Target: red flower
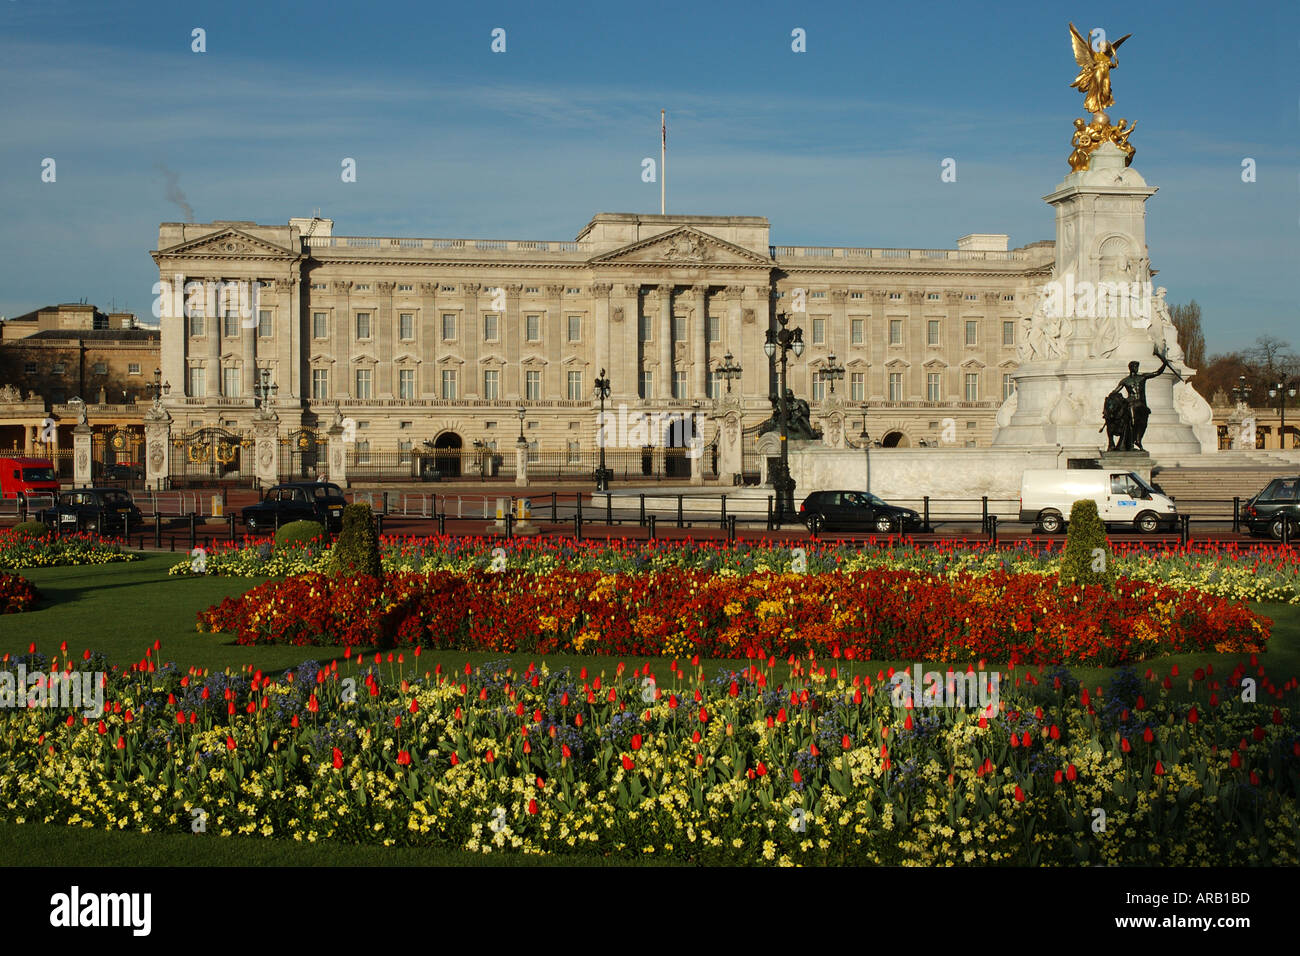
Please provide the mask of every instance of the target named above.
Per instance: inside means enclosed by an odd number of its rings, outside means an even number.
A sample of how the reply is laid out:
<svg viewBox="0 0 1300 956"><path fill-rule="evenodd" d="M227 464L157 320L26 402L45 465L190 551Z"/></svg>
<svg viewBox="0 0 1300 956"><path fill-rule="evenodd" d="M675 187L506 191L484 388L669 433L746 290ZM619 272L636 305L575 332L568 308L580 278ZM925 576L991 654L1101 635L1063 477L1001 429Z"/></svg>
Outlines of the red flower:
<svg viewBox="0 0 1300 956"><path fill-rule="evenodd" d="M634 752L641 748L643 740L641 734L634 734L631 739L631 747Z"/></svg>
<svg viewBox="0 0 1300 956"><path fill-rule="evenodd" d="M1187 714L1187 719L1189 723L1194 724L1198 723L1199 719L1199 714L1194 704Z"/></svg>
<svg viewBox="0 0 1300 956"><path fill-rule="evenodd" d="M699 731L695 730L692 735L692 743L699 743L701 740L701 735Z"/></svg>
<svg viewBox="0 0 1300 956"><path fill-rule="evenodd" d="M1153 742L1154 738L1154 734L1150 726L1147 726L1144 730L1143 736L1144 742L1149 744Z"/></svg>
<svg viewBox="0 0 1300 956"><path fill-rule="evenodd" d="M1241 757L1239 751L1234 750L1231 755L1230 760L1230 766L1234 768L1239 768L1241 764Z"/></svg>
<svg viewBox="0 0 1300 956"><path fill-rule="evenodd" d="M765 776L767 773L767 768L765 764L761 760L757 765L755 769L758 776Z"/></svg>
<svg viewBox="0 0 1300 956"><path fill-rule="evenodd" d="M494 753L492 749L488 749L486 753L484 758L486 762L490 763L494 762L495 758Z"/></svg>
<svg viewBox="0 0 1300 956"><path fill-rule="evenodd" d="M849 735L845 734L842 738L841 745L843 750L849 750L852 746L852 742Z"/></svg>
<svg viewBox="0 0 1300 956"><path fill-rule="evenodd" d="M1025 802L1026 798L1025 794L1020 785L1015 785L1014 797L1016 801L1021 803Z"/></svg>
<svg viewBox="0 0 1300 956"><path fill-rule="evenodd" d="M1054 784L1060 785L1063 780L1063 776L1062 771L1058 770L1054 772Z"/></svg>
<svg viewBox="0 0 1300 956"><path fill-rule="evenodd" d="M630 771L634 769L634 763L630 757L626 755L623 755L622 760L622 766L625 771Z"/></svg>
<svg viewBox="0 0 1300 956"><path fill-rule="evenodd" d="M397 765L409 765L411 761L409 751L405 750L400 750L396 759Z"/></svg>
<svg viewBox="0 0 1300 956"><path fill-rule="evenodd" d="M536 815L539 811L538 805L536 799L530 799L528 805L528 813L531 815Z"/></svg>
<svg viewBox="0 0 1300 956"><path fill-rule="evenodd" d="M454 750L450 755L449 760L451 766L455 766L459 764L459 759L457 754Z"/></svg>
<svg viewBox="0 0 1300 956"><path fill-rule="evenodd" d="M802 777L800 771L796 768L792 770L792 781L797 784L802 782Z"/></svg>
<svg viewBox="0 0 1300 956"><path fill-rule="evenodd" d="M1163 766L1162 761L1157 760L1154 771L1155 775L1159 776L1163 776L1165 774L1165 770Z"/></svg>
<svg viewBox="0 0 1300 956"><path fill-rule="evenodd" d="M1058 725L1052 724L1049 730L1049 737L1053 740L1060 740L1060 731Z"/></svg>
<svg viewBox="0 0 1300 956"><path fill-rule="evenodd" d="M1260 779L1256 771L1252 770L1250 773L1249 779L1252 786L1260 786Z"/></svg>
<svg viewBox="0 0 1300 956"><path fill-rule="evenodd" d="M1065 773L1066 777L1070 782L1074 782L1077 777L1077 770L1074 764L1072 763L1068 765Z"/></svg>
<svg viewBox="0 0 1300 956"><path fill-rule="evenodd" d="M1264 740L1266 735L1264 729L1260 726L1256 725L1252 732L1253 739L1257 742L1260 742Z"/></svg>
<svg viewBox="0 0 1300 956"><path fill-rule="evenodd" d="M701 723L707 723L709 716L706 709L703 707L701 707L698 714L698 718Z"/></svg>
<svg viewBox="0 0 1300 956"><path fill-rule="evenodd" d="M1122 752L1127 753L1131 752L1131 746L1129 743L1128 739L1125 737L1121 739L1121 748Z"/></svg>
<svg viewBox="0 0 1300 956"><path fill-rule="evenodd" d="M419 709L418 701L413 697L409 708L409 712L413 714L417 713Z"/></svg>
<svg viewBox="0 0 1300 956"><path fill-rule="evenodd" d="M233 737L228 734L226 744L228 751L234 751L236 748L236 743Z"/></svg>
<svg viewBox="0 0 1300 956"><path fill-rule="evenodd" d="M734 697L738 696L739 692L739 687L737 682L734 679L730 684L728 692L729 696Z"/></svg>
<svg viewBox="0 0 1300 956"><path fill-rule="evenodd" d="M338 748L333 748L332 760L334 769L341 769L343 766L343 758L341 750Z"/></svg>
<svg viewBox="0 0 1300 956"><path fill-rule="evenodd" d="M571 759L572 755L570 747L566 744L562 744L562 757L566 759Z"/></svg>

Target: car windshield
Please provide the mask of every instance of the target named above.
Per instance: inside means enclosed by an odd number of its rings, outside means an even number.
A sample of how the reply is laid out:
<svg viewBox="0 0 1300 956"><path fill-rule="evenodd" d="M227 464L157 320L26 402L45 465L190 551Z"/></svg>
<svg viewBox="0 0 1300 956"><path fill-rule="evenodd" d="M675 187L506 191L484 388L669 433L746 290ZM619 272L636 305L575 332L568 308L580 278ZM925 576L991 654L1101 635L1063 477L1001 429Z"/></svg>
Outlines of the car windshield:
<svg viewBox="0 0 1300 956"><path fill-rule="evenodd" d="M1129 477L1141 488L1149 494L1154 494L1155 490L1153 486L1146 481L1139 475L1135 473L1130 473Z"/></svg>
<svg viewBox="0 0 1300 956"><path fill-rule="evenodd" d="M127 493L117 490L111 490L103 493L104 504L111 506L128 506L133 503L131 497Z"/></svg>
<svg viewBox="0 0 1300 956"><path fill-rule="evenodd" d="M343 499L343 493L339 486L332 484L323 484L314 487L315 497L319 499L338 500Z"/></svg>
<svg viewBox="0 0 1300 956"><path fill-rule="evenodd" d="M44 467L36 468L24 468L22 472L23 480L30 482L51 482L56 480L53 469Z"/></svg>

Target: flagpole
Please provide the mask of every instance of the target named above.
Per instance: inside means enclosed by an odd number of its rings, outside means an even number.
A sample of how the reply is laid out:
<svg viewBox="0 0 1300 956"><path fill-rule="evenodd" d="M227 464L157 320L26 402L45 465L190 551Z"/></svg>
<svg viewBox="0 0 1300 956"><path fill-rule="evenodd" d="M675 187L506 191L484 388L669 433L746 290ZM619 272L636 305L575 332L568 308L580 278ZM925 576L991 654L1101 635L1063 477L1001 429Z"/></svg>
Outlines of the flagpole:
<svg viewBox="0 0 1300 956"><path fill-rule="evenodd" d="M661 215L666 215L666 111L661 109L661 157L660 172L661 194Z"/></svg>

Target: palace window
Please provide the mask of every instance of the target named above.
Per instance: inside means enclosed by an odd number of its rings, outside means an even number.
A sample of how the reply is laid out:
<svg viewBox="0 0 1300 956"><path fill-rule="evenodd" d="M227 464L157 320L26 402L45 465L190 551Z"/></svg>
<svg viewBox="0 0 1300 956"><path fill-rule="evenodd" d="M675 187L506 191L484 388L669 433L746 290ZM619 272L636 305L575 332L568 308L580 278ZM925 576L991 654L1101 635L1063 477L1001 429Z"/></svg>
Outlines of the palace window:
<svg viewBox="0 0 1300 956"><path fill-rule="evenodd" d="M968 402L975 402L979 400L979 373L967 373L965 376L965 400Z"/></svg>
<svg viewBox="0 0 1300 956"><path fill-rule="evenodd" d="M1003 346L1014 346L1015 342L1015 325L1014 321L1003 321L1002 326L1002 342Z"/></svg>
<svg viewBox="0 0 1300 956"><path fill-rule="evenodd" d="M96 361L92 367L92 374L99 375L103 375L107 374L108 366L106 362L102 361Z"/></svg>
<svg viewBox="0 0 1300 956"><path fill-rule="evenodd" d="M372 370L368 369L357 369L355 373L355 379L356 387L354 397L358 399L370 399L372 396Z"/></svg>
<svg viewBox="0 0 1300 956"><path fill-rule="evenodd" d="M889 401L894 402L902 401L902 373L898 372L889 372L888 389Z"/></svg>
<svg viewBox="0 0 1300 956"><path fill-rule="evenodd" d="M313 312L313 338L318 339L327 339L329 336L328 323L328 313L324 312Z"/></svg>
<svg viewBox="0 0 1300 956"><path fill-rule="evenodd" d="M581 315L571 314L567 316L567 340L570 342L577 342L581 340Z"/></svg>
<svg viewBox="0 0 1300 956"><path fill-rule="evenodd" d="M685 398L686 392L686 373L682 371L673 372L672 383L672 397L678 399Z"/></svg>
<svg viewBox="0 0 1300 956"><path fill-rule="evenodd" d="M133 362L128 364L128 375L141 375L141 368L140 363ZM28 363L33 365L32 371L35 372L34 363Z"/></svg>
<svg viewBox="0 0 1300 956"><path fill-rule="evenodd" d="M535 314L526 316L525 326L526 338L527 342L540 342L541 338L541 316Z"/></svg>
<svg viewBox="0 0 1300 956"><path fill-rule="evenodd" d="M569 401L579 401L583 400L582 373L579 371L569 371L567 374L567 396Z"/></svg>
<svg viewBox="0 0 1300 956"><path fill-rule="evenodd" d="M409 312L399 313L399 338L402 340L413 340L415 337L414 314Z"/></svg>
<svg viewBox="0 0 1300 956"><path fill-rule="evenodd" d="M973 320L967 320L965 323L965 345L974 347L977 343L977 336L978 322Z"/></svg>
<svg viewBox="0 0 1300 956"><path fill-rule="evenodd" d="M685 342L687 338L686 333L686 318L683 316L673 316L672 321L672 342Z"/></svg>
<svg viewBox="0 0 1300 956"><path fill-rule="evenodd" d="M857 402L863 402L865 390L865 374L861 372L854 372L850 374L850 401Z"/></svg>
<svg viewBox="0 0 1300 956"><path fill-rule="evenodd" d="M638 321L638 326L639 338L641 342L647 342L652 341L652 321L649 315L640 315Z"/></svg>
<svg viewBox="0 0 1300 956"><path fill-rule="evenodd" d="M1015 392L1015 383L1012 374L1003 374L1003 400L1007 399Z"/></svg>
<svg viewBox="0 0 1300 956"><path fill-rule="evenodd" d="M825 344L825 319L821 317L816 317L812 319L812 344L817 345Z"/></svg>
<svg viewBox="0 0 1300 956"><path fill-rule="evenodd" d="M259 310L258 333L259 337L264 338L270 338L273 334L273 318L271 310Z"/></svg>
<svg viewBox="0 0 1300 956"><path fill-rule="evenodd" d="M825 380L818 374L816 370L812 370L812 382L811 393L813 401L818 402L824 401L825 397Z"/></svg>
<svg viewBox="0 0 1300 956"><path fill-rule="evenodd" d="M457 372L453 369L443 369L441 372L441 397L445 400L455 400L457 397Z"/></svg>
<svg viewBox="0 0 1300 956"><path fill-rule="evenodd" d="M356 315L356 339L367 339L371 338L371 313L367 312L358 312Z"/></svg>
<svg viewBox="0 0 1300 956"><path fill-rule="evenodd" d="M484 371L484 382L483 397L487 400L497 400L499 397L499 370L488 369Z"/></svg>
<svg viewBox="0 0 1300 956"><path fill-rule="evenodd" d="M708 342L721 342L721 328L720 317L716 316L709 316L707 319L708 335Z"/></svg>
<svg viewBox="0 0 1300 956"><path fill-rule="evenodd" d="M940 321L932 319L927 321L927 346L938 346L940 343Z"/></svg>
<svg viewBox="0 0 1300 956"><path fill-rule="evenodd" d="M204 336L205 332L204 321L204 316L200 314L191 314L189 317L189 328L191 337L199 337Z"/></svg>
<svg viewBox="0 0 1300 956"><path fill-rule="evenodd" d="M648 370L642 370L640 373L640 398L645 399L652 397L653 387L653 372Z"/></svg>
<svg viewBox="0 0 1300 956"><path fill-rule="evenodd" d="M483 316L484 326L484 341L496 341L498 336L498 316L495 314L486 314Z"/></svg>
<svg viewBox="0 0 1300 956"><path fill-rule="evenodd" d="M566 447L566 453L567 463L572 464L576 464L580 463L582 459L580 442L574 441L568 441Z"/></svg>
<svg viewBox="0 0 1300 956"><path fill-rule="evenodd" d="M398 370L399 398L405 400L411 400L415 398L415 369L403 368Z"/></svg>
<svg viewBox="0 0 1300 956"><path fill-rule="evenodd" d="M525 399L531 401L537 401L541 399L541 372L538 370L527 370L525 373Z"/></svg>
<svg viewBox="0 0 1300 956"><path fill-rule="evenodd" d="M325 400L330 397L329 388L329 369L312 369L311 390L311 395L314 400Z"/></svg>
<svg viewBox="0 0 1300 956"><path fill-rule="evenodd" d="M715 369L710 371L707 381L707 397L716 400L721 397L721 373Z"/></svg>
<svg viewBox="0 0 1300 956"><path fill-rule="evenodd" d="M456 339L457 335L457 316L453 313L444 313L442 316L442 339L445 341L451 341Z"/></svg>
<svg viewBox="0 0 1300 956"><path fill-rule="evenodd" d="M892 345L898 345L902 344L902 332L903 322L899 319L891 319L889 325L889 343Z"/></svg>
<svg viewBox="0 0 1300 956"><path fill-rule="evenodd" d="M223 369L223 395L226 397L239 397L240 392L241 370L236 367L232 367L228 366Z"/></svg>
<svg viewBox="0 0 1300 956"><path fill-rule="evenodd" d="M190 397L204 397L206 393L205 369L201 367L190 367Z"/></svg>
<svg viewBox="0 0 1300 956"><path fill-rule="evenodd" d="M929 372L927 375L927 400L931 402L940 402L941 376L939 372Z"/></svg>

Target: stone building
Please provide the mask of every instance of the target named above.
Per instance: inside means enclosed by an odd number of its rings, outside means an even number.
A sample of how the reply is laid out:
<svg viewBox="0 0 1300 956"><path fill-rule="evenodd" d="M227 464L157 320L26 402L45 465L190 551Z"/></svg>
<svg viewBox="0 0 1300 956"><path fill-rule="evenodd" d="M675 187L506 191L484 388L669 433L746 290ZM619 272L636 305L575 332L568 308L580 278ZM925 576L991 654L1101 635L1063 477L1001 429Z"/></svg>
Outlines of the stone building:
<svg viewBox="0 0 1300 956"><path fill-rule="evenodd" d="M997 409L1008 391L1030 293L1050 275L1054 246L1049 240L1010 250L1007 235L966 235L951 249L772 246L766 217L600 213L571 242L335 236L331 219L291 219L287 226L238 221L161 224L156 252L162 375L172 388L164 403L176 434L213 427L247 435L256 415L255 387L267 369L282 443L320 437L331 421L347 421L353 465L363 470L381 459L396 477L427 442L471 467L472 448L511 450L522 430L531 458L589 474L597 441L593 381L604 368L610 382L609 409L635 420L638 415L687 416L697 425L717 471L716 449L726 424L747 434L745 471L758 471L751 460L753 427L771 415L772 369L762 345L781 311L803 330L804 352L789 365L789 386L809 404L830 445L856 441L864 428L883 445L989 444ZM641 460L644 437L620 431L607 436L609 452ZM719 372L727 354L743 371L731 382Z"/></svg>

